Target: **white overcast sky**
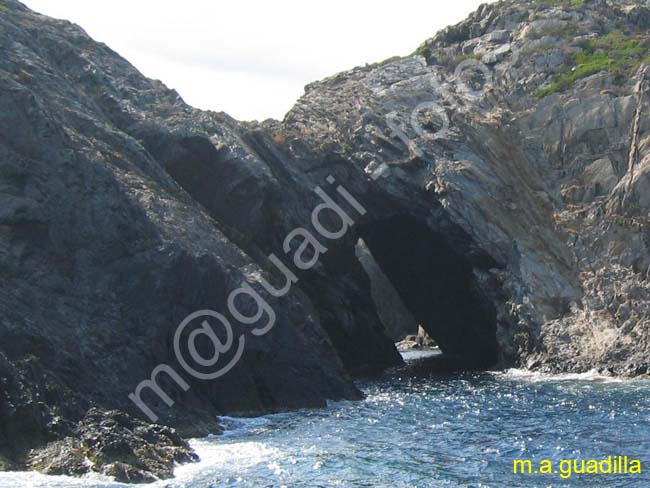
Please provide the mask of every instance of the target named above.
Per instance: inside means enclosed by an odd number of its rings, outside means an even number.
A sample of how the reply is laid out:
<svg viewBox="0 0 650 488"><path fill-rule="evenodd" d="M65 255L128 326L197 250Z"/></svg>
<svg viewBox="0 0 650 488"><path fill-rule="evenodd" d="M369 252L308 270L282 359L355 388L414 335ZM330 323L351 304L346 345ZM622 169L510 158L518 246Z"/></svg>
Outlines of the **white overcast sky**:
<svg viewBox="0 0 650 488"><path fill-rule="evenodd" d="M226 1L178 0L22 0L29 8L54 17L68 19L80 25L95 39L104 42L126 58L147 76L159 79L179 92L186 102L200 108L226 112L241 120L282 118L301 94L306 84L356 66L379 61L392 56L409 54L441 28L462 20L486 0L392 0L330 0L319 2L281 0L230 0Z"/></svg>

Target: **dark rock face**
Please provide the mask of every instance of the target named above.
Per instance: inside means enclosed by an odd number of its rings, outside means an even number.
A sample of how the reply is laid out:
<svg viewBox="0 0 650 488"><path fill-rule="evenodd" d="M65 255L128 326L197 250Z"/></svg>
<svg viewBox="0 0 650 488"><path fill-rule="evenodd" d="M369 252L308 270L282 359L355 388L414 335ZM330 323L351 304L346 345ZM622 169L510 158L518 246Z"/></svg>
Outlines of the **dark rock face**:
<svg viewBox="0 0 650 488"><path fill-rule="evenodd" d="M146 79L108 48L91 40L77 26L34 14L15 2L2 1L0 16L0 237L0 456L21 464L29 448L77 434L76 424L93 404L105 410L120 409L142 416L127 396L162 363L183 374L172 345L175 328L190 313L204 308L225 312L228 294L245 280L257 287L258 277L273 270L260 250L251 247L248 255L226 235L227 226L210 215L209 202L202 206L171 177L189 186L180 173L184 160L209 165L217 151L208 138L218 133L236 140L226 116L196 111L160 83ZM144 392L145 400L163 421L176 426L187 436L218 432L215 415L227 413L254 413L321 405L328 399L360 397L336 353L309 298L298 287L282 299L266 297L277 315L273 333L258 337L250 336L250 327L233 322L235 338L248 333L248 343L242 358L228 374L214 381L203 381L184 375L191 388L184 392L173 379L163 374L158 382L175 403L172 409L153 393ZM220 196L240 183L218 179L203 191ZM255 176L255 160L240 174ZM210 182L210 166L198 181Z"/></svg>
<svg viewBox="0 0 650 488"><path fill-rule="evenodd" d="M618 59L626 48L632 61L650 38L639 2L546 2L511 0L491 4L423 44L415 55L352 70L312 84L282 122L240 123L225 115L193 109L160 82L146 79L122 58L72 24L37 15L13 0L0 0L0 351L0 468L25 464L30 448L45 448L29 455L30 466L51 472L83 472L89 468L82 455L93 454L98 470L132 482L169 474L171 458L157 449L168 444L187 460L192 456L170 430L151 430L115 410L143 416L127 396L162 363L182 374L188 390L166 375L158 382L175 403L171 409L154 394L145 399L162 421L191 436L218 430L214 416L227 413L255 413L322 405L328 398L359 398L349 372L383 369L401 362L371 295L371 282L354 250L361 238L411 316L461 368L516 365L559 371L607 368L622 374L646 374L650 343L649 223L650 165L647 89L650 82L640 60L584 73L576 63L593 51ZM175 328L190 313L208 308L226 314L228 295L244 281L259 291L278 316L271 332L254 337L252 327L233 322L234 335L247 339L243 357L228 374L209 382L186 375L173 348ZM350 220L330 210L319 213L320 224L337 238L318 238L323 250L311 269L299 270L293 259L300 241L285 239L296 227L314 230L313 211L324 203L318 185ZM263 278L280 287L287 279L268 256L277 255L298 279L287 296L276 298L261 289Z"/></svg>

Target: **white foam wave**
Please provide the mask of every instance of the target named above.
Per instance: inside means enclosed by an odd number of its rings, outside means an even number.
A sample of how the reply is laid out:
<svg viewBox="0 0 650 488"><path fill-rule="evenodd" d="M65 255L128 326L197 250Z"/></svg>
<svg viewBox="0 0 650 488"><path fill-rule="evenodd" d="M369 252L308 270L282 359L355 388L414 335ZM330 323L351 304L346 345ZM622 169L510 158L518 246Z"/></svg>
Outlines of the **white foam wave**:
<svg viewBox="0 0 650 488"><path fill-rule="evenodd" d="M619 383L632 380L623 377L605 374L596 370L592 370L582 373L570 373L552 374L514 368L502 371L492 372L494 376L500 379L535 382L552 382L579 381L601 383Z"/></svg>
<svg viewBox="0 0 650 488"><path fill-rule="evenodd" d="M201 472L218 470L225 474L235 474L245 469L264 463L269 463L282 458L282 452L278 449L261 442L220 442L214 439L195 439L188 441L200 458L200 462L182 465L175 469L174 473L175 477L174 482L182 485L194 479ZM151 485L158 487L158 483Z"/></svg>
<svg viewBox="0 0 650 488"><path fill-rule="evenodd" d="M265 416L246 418L224 416L220 416L218 419L219 423L224 430L220 436L214 436L217 437L236 437L265 426L271 422L270 416Z"/></svg>
<svg viewBox="0 0 650 488"><path fill-rule="evenodd" d="M59 476L55 476L47 475L35 472L4 472L0 474L0 488L14 488L18 487L27 488L73 488L77 487L90 488L125 488L131 486L126 484L115 482L112 478L95 473L88 474L81 477Z"/></svg>

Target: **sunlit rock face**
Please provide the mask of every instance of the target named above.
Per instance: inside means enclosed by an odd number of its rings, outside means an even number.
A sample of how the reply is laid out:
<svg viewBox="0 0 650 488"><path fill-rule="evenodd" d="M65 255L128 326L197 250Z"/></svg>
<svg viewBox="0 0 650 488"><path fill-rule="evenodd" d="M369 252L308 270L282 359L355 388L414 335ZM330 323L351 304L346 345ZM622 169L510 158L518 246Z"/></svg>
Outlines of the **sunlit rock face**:
<svg viewBox="0 0 650 488"><path fill-rule="evenodd" d="M647 369L650 336L648 318L649 280L647 172L648 159L648 75L644 64L650 35L644 22L647 6L634 2L538 2L506 1L484 6L466 20L425 42L413 56L393 59L340 74L311 85L281 124L267 124L268 130L282 131L297 159L306 145L316 152L330 151L348 164L316 164L307 172L338 171L341 180L367 179L366 201L378 203L378 209L369 213L368 222L393 219L390 232L377 239L375 247L402 240L404 255L417 255L413 241L427 241L430 232L436 238L429 257L419 254L420 269L409 272L410 280L391 278L407 304L418 296L411 287L444 245L459 256L453 278L441 262L429 269L431 281L444 280L450 293L465 274L464 305L469 318L450 327L470 344L475 328L495 332L498 354L502 361L555 370L584 370L599 366L633 374ZM439 332L463 314L450 315L438 305L429 320L417 314L421 307L411 302L411 310L443 348L454 336ZM434 293L421 302L454 304L453 298ZM405 230L410 220L427 226L414 234ZM408 267L408 256L394 266L397 273ZM367 241L376 259L380 252ZM450 255L442 262L453 263Z"/></svg>
<svg viewBox="0 0 650 488"><path fill-rule="evenodd" d="M207 308L226 313L229 293L244 281L259 287L263 276L279 286L286 276L268 256L278 256L297 278L284 297L265 296L277 317L272 331L255 337L250 326L234 323L234 333L247 339L243 357L227 375L208 382L187 377L187 392L169 377L161 383L175 403L171 408L154 397L150 400L163 421L194 435L212 430L215 414L254 413L321 405L330 398L359 398L349 373L376 371L401 363L356 246L361 238L404 308L406 320L421 325L461 369L516 365L562 372L606 368L625 374L644 374L650 351L650 255L648 251L649 171L648 80L644 66L649 37L647 7L637 2L504 1L482 7L467 20L438 34L409 56L354 69L310 85L283 121L245 122L187 106L175 91L142 76L126 61L72 24L35 14L13 0L0 2L0 341L0 467L20 466L29 448L72 437L90 406L142 415L127 396L161 362L182 371L173 347L175 327L190 313ZM301 227L318 239L303 258L314 262L303 270L295 265L299 243L286 237ZM329 237L314 228L314 211L325 203L323 193L335 204L318 216Z"/></svg>

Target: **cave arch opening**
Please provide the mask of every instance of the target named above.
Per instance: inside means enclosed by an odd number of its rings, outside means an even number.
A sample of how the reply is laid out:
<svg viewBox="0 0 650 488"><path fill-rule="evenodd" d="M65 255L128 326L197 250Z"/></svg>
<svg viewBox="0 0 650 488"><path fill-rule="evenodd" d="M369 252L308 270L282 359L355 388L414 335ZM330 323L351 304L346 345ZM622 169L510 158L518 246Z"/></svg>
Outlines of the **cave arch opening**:
<svg viewBox="0 0 650 488"><path fill-rule="evenodd" d="M359 229L359 242L364 243L382 272L386 276L413 319L435 340L443 354L459 369L485 369L497 364L499 354L496 336L496 310L477 280L475 270L494 266L488 257L467 256L460 245L441 232L433 230L426 222L413 216L401 214L362 224Z"/></svg>

